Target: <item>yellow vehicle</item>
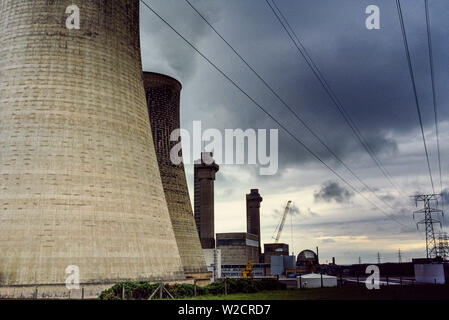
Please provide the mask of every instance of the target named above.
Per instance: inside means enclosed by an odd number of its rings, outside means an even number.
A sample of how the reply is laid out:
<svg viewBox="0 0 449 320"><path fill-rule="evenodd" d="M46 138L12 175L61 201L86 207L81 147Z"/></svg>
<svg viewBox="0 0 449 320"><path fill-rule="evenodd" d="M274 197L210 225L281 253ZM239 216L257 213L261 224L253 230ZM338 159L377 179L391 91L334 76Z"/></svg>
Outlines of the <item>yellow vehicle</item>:
<svg viewBox="0 0 449 320"><path fill-rule="evenodd" d="M242 278L252 278L252 262L250 261L249 260L246 264L246 268L244 269L242 269Z"/></svg>

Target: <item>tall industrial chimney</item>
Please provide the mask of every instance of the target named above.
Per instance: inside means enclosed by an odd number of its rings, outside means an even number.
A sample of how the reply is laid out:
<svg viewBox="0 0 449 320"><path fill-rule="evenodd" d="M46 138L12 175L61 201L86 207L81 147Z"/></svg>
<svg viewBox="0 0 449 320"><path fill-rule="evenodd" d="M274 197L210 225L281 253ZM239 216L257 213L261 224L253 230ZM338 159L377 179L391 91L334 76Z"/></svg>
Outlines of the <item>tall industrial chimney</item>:
<svg viewBox="0 0 449 320"><path fill-rule="evenodd" d="M170 159L170 150L179 142L175 141L170 141L170 136L173 131L180 128L180 94L182 86L178 81L168 76L156 73L148 72L144 72L144 84L147 100L154 143L163 185L171 220L184 269L186 275L207 272L207 269L193 215L183 163L178 165L173 163Z"/></svg>
<svg viewBox="0 0 449 320"><path fill-rule="evenodd" d="M165 198L152 138L142 78L141 56L139 38L139 0L91 0L75 1L79 7L80 29L70 29L66 27L67 7L73 8L73 0L5 0L0 3L0 285L34 284L64 284L68 276L65 269L79 271L80 283L111 283L123 280L167 280L184 279L183 269Z"/></svg>
<svg viewBox="0 0 449 320"><path fill-rule="evenodd" d="M194 165L194 211L196 224L202 248L205 249L211 249L215 248L214 214L214 182L216 173L219 169L219 166L214 162L212 153L206 152L202 152L200 161Z"/></svg>
<svg viewBox="0 0 449 320"><path fill-rule="evenodd" d="M261 254L261 247L260 224L260 204L263 200L259 193L259 189L251 189L249 194L246 195L247 219L247 233L254 234L252 235L257 235L259 244L259 258Z"/></svg>

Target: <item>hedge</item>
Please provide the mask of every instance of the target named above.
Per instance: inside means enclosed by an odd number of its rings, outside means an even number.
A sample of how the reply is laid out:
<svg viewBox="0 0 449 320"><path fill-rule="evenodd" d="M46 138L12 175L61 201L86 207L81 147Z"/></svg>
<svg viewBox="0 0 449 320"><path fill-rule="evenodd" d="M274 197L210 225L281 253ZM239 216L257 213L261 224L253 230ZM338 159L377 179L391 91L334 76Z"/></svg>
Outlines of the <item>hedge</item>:
<svg viewBox="0 0 449 320"><path fill-rule="evenodd" d="M138 300L147 300L158 287L159 283L151 283L144 281L139 282L124 282L118 283L109 289L103 291L98 298L101 300L118 300L122 299L122 294L123 286L125 289L125 299ZM226 282L228 294L237 293L253 293L261 291L278 290L282 290L286 289L286 285L277 280L269 279L256 280L246 279L227 279ZM175 284L171 285L165 285L166 288L174 298L192 297L195 293L194 285L190 284ZM225 293L224 282L215 282L203 287L197 286L196 292L198 296L203 295L220 295ZM167 295L164 291L163 298L167 298ZM157 293L155 298L159 298L159 293Z"/></svg>

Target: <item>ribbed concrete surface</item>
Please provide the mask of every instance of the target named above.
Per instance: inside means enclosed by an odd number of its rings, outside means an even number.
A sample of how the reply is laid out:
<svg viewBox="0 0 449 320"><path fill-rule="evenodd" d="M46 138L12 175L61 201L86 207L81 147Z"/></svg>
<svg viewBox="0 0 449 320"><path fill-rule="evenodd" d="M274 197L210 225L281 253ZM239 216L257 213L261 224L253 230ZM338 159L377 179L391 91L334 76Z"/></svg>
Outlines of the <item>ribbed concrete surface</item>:
<svg viewBox="0 0 449 320"><path fill-rule="evenodd" d="M173 164L170 159L170 150L177 142L170 142L170 134L176 129L180 129L180 100L181 84L176 80L167 76L150 72L144 72L144 84L157 156L163 185L170 215L184 269L186 273L200 273L207 272L207 268L205 262L196 228L187 186L186 178L183 164L177 165Z"/></svg>
<svg viewBox="0 0 449 320"><path fill-rule="evenodd" d="M65 270L68 265L79 265L82 283L111 282L122 279L183 279L183 270L166 203L153 144L141 74L141 64L139 38L139 0L85 0L76 2L81 10L81 30L68 30L65 25L66 7L72 4L72 0L0 0L0 280L0 284L47 284L64 283L66 278Z"/></svg>

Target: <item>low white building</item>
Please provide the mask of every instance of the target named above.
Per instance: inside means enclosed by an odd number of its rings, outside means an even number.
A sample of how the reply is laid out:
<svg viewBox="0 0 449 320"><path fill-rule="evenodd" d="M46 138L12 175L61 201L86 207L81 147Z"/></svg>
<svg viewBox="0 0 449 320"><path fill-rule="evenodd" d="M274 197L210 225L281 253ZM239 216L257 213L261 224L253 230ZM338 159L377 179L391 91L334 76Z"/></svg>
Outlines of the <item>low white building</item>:
<svg viewBox="0 0 449 320"><path fill-rule="evenodd" d="M297 287L300 288L311 288L332 287L336 287L337 285L337 277L332 276L323 274L324 275L313 273L312 273L300 276L297 277Z"/></svg>
<svg viewBox="0 0 449 320"><path fill-rule="evenodd" d="M437 264L414 264L415 279L417 283L422 283L441 284L445 284L445 275L444 264L439 263Z"/></svg>

